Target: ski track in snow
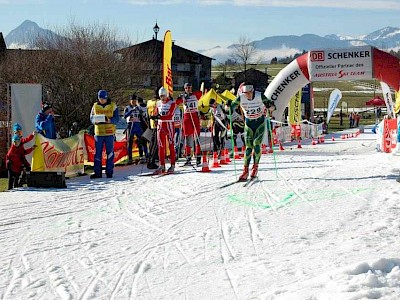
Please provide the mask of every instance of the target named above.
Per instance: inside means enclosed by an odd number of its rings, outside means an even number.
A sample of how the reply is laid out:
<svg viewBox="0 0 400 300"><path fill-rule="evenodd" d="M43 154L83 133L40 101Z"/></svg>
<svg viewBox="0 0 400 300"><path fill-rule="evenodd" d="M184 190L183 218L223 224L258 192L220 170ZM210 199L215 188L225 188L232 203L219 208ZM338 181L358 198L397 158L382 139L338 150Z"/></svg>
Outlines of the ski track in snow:
<svg viewBox="0 0 400 300"><path fill-rule="evenodd" d="M175 174L156 178L136 176L143 171L142 166L117 167L113 180L91 180L85 176L67 180L68 189L42 189L24 188L0 194L0 299L226 299L357 299L368 298L396 299L389 297L400 294L400 263L397 259L400 224L398 218L400 193L387 165L399 168L398 156L375 152L374 136L364 134L357 138L315 145L305 143L302 149L290 148L274 154L263 155L259 169L259 178L245 186L240 182L220 188L235 179L242 167L242 160L236 160L236 176L234 164L215 169L209 174L181 168ZM332 283L333 277L340 286Z"/></svg>

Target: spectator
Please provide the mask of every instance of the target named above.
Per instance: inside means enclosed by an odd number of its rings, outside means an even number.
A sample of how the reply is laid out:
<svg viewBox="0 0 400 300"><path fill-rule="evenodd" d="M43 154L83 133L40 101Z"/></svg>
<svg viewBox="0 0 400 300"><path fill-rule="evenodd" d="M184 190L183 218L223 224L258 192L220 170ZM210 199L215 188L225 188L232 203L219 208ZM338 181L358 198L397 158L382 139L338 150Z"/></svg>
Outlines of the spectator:
<svg viewBox="0 0 400 300"><path fill-rule="evenodd" d="M349 116L349 127L352 128L353 128L354 118L354 113L350 113Z"/></svg>
<svg viewBox="0 0 400 300"><path fill-rule="evenodd" d="M69 128L68 136L70 137L79 133L79 129L78 122L73 122L73 123L70 129Z"/></svg>
<svg viewBox="0 0 400 300"><path fill-rule="evenodd" d="M22 126L20 124L16 123L13 126L13 128L14 134L19 136L20 138L21 145L23 145L26 143L30 142L34 137L35 132L32 132L30 135L25 138L23 138ZM22 172L19 183L20 187L21 186L27 182L27 180L26 169L23 169Z"/></svg>
<svg viewBox="0 0 400 300"><path fill-rule="evenodd" d="M95 142L94 172L90 177L91 179L102 178L102 153L105 145L106 150L106 174L107 178L113 178L114 162L114 138L116 130L116 125L119 120L119 114L117 105L109 99L108 94L106 90L99 90L98 95L98 101L93 105L90 116L90 121L94 124L95 134L94 138Z"/></svg>
<svg viewBox="0 0 400 300"><path fill-rule="evenodd" d="M56 139L56 134L54 114L52 107L52 105L47 103L43 103L41 111L37 114L35 121L35 127L37 132L41 134L45 137L51 139Z"/></svg>
<svg viewBox="0 0 400 300"><path fill-rule="evenodd" d="M24 144L30 142L34 137L35 132L33 132L28 136L25 138L21 137L23 136L22 126L20 124L16 123L13 126L13 132L14 134L19 136L21 144Z"/></svg>
<svg viewBox="0 0 400 300"><path fill-rule="evenodd" d="M340 111L339 115L340 119L340 126L343 126L343 112L341 108Z"/></svg>
<svg viewBox="0 0 400 300"><path fill-rule="evenodd" d="M25 150L21 142L21 139L19 135L15 134L12 139L12 144L6 156L6 164L8 171L8 178L9 180L8 185L8 189L10 190L17 187L22 186L19 180L21 173L24 169L26 170L30 170L30 165L26 159L25 155L31 153L36 146L35 145Z"/></svg>
<svg viewBox="0 0 400 300"><path fill-rule="evenodd" d="M323 134L327 134L328 132L328 126L325 120L323 120L322 125L322 132Z"/></svg>
<svg viewBox="0 0 400 300"><path fill-rule="evenodd" d="M354 127L358 127L359 126L359 122L361 117L358 112L357 112L354 117Z"/></svg>

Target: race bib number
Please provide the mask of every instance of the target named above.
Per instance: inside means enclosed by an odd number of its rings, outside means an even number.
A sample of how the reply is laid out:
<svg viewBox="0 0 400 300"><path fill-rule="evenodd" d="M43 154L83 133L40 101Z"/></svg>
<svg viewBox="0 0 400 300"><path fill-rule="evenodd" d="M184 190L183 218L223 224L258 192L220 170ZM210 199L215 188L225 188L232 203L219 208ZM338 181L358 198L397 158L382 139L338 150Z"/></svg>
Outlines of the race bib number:
<svg viewBox="0 0 400 300"><path fill-rule="evenodd" d="M245 117L248 119L255 119L260 118L263 114L265 105L263 103L260 94L259 96L258 92L254 98L249 100L245 95L242 95L240 100L241 106L244 112Z"/></svg>
<svg viewBox="0 0 400 300"><path fill-rule="evenodd" d="M188 98L186 100L184 104L185 108L185 113L188 112L197 112L198 110L198 101L196 97L192 95Z"/></svg>
<svg viewBox="0 0 400 300"><path fill-rule="evenodd" d="M129 121L132 122L140 122L139 116L139 112L135 110L133 110L130 117Z"/></svg>
<svg viewBox="0 0 400 300"><path fill-rule="evenodd" d="M169 111L170 111L171 105L172 102L170 101L167 103L161 103L161 101L158 107L159 113L161 116L165 116L168 115Z"/></svg>
<svg viewBox="0 0 400 300"><path fill-rule="evenodd" d="M259 107L255 108L251 108L246 110L246 114L248 118L253 119L255 119L261 116L262 114L262 109Z"/></svg>

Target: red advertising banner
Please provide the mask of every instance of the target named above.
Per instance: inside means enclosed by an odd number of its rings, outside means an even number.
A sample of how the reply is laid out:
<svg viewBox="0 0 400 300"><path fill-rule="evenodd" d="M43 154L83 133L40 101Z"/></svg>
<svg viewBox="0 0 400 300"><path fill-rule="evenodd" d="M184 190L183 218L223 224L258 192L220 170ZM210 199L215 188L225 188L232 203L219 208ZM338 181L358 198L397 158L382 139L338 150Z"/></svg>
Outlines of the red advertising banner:
<svg viewBox="0 0 400 300"><path fill-rule="evenodd" d="M127 158L127 145L126 140L121 140L123 141L115 141L114 144L114 163L117 163L122 160ZM90 162L94 162L95 148L95 142L94 137L88 134L84 134L84 139L86 147L87 155L87 161ZM106 162L106 156L105 147L103 150L102 161L102 165L105 166ZM135 148L132 152L137 155L137 148Z"/></svg>
<svg viewBox="0 0 400 300"><path fill-rule="evenodd" d="M384 120L383 139L382 144L383 152L389 153L393 151L391 150L396 147L397 137L397 120L395 119L386 119Z"/></svg>
<svg viewBox="0 0 400 300"><path fill-rule="evenodd" d="M291 125L291 136L295 139L297 139L301 137L301 125Z"/></svg>

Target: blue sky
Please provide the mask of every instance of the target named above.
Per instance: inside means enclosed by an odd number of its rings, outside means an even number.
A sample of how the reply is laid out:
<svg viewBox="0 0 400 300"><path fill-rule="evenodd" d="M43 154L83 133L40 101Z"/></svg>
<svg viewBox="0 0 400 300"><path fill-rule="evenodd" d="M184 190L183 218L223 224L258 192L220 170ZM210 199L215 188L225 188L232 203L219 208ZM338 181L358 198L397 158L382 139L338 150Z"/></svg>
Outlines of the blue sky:
<svg viewBox="0 0 400 300"><path fill-rule="evenodd" d="M160 28L159 39L162 39L164 32L169 29L178 45L192 50L207 49L218 45L227 46L238 41L239 37L247 37L251 40L259 40L267 36L284 35L298 35L309 33L324 35L334 33L355 36L369 33L387 26L400 27L400 0L238 0L191 0L71 0L66 1L50 0L0 0L0 30L4 36L27 19L35 22L42 28L54 29L67 26L73 21L81 25L98 23L109 25L117 30L121 36L128 36L131 43L142 42L151 38L156 19Z"/></svg>

